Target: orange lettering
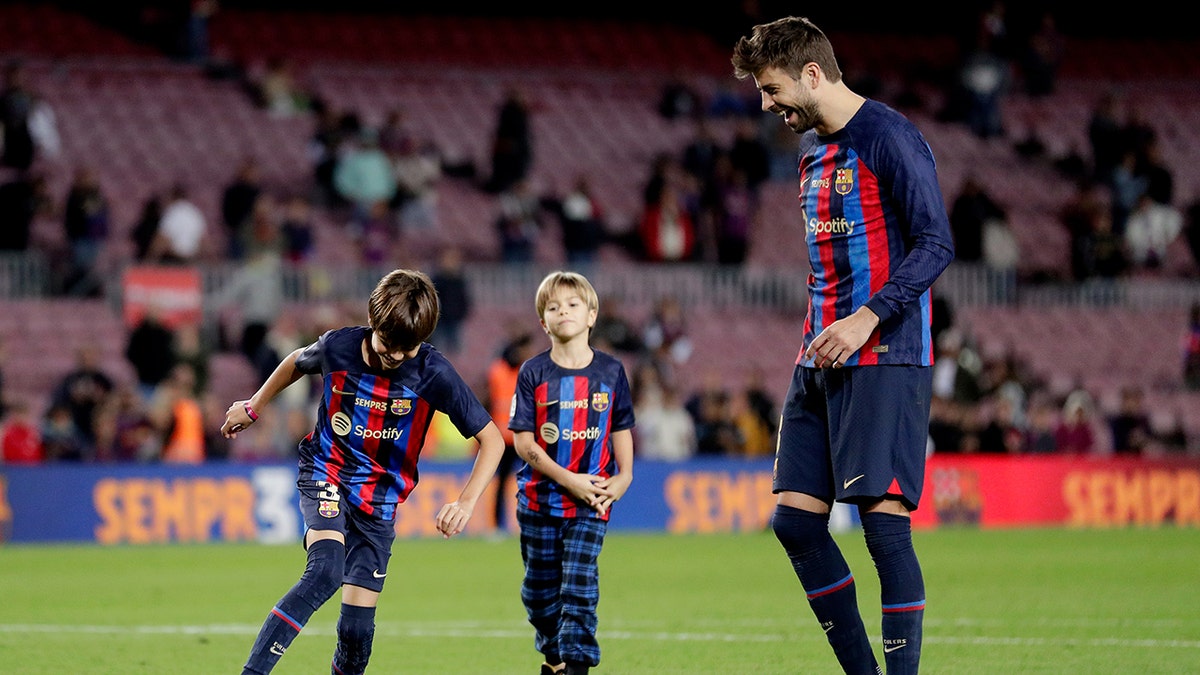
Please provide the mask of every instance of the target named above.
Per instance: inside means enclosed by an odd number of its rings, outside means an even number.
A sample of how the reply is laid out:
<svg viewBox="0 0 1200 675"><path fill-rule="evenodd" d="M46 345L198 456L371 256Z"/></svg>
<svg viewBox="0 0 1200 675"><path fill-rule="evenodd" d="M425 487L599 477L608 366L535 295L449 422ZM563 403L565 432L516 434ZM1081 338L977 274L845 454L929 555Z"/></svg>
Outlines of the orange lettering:
<svg viewBox="0 0 1200 675"><path fill-rule="evenodd" d="M193 539L191 528L189 495L185 485L176 484L169 487L164 481L156 480L150 484L152 511L150 532L151 530L154 542L168 542L173 540L186 541Z"/></svg>
<svg viewBox="0 0 1200 675"><path fill-rule="evenodd" d="M224 497L224 514L222 530L222 538L227 541L248 540L255 540L257 536L257 524L255 518L256 492L250 482L242 478L231 477L224 480L223 491Z"/></svg>

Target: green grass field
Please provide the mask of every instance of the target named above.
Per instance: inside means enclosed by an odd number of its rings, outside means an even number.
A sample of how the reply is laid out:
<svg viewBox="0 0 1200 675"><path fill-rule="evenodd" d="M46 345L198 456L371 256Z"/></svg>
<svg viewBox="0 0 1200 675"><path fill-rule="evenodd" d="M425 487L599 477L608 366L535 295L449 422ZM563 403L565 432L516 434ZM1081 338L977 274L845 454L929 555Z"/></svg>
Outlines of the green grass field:
<svg viewBox="0 0 1200 675"><path fill-rule="evenodd" d="M1089 531L1055 530L917 532L916 541L926 577L928 599L923 664L924 673L1200 673L1200 531L1168 529ZM201 545L150 547L9 546L0 549L0 674L160 673L174 675L238 673L264 614L302 571L300 546ZM835 673L839 670L779 546L771 534L681 537L611 533L601 559L600 639L604 657L596 673ZM517 541L455 540L398 540L379 614L371 674L533 674L540 662L518 598L521 569ZM328 673L338 604L336 598L315 615L274 672L284 674ZM878 587L859 532L838 536L857 579L860 605L872 636L879 628Z"/></svg>

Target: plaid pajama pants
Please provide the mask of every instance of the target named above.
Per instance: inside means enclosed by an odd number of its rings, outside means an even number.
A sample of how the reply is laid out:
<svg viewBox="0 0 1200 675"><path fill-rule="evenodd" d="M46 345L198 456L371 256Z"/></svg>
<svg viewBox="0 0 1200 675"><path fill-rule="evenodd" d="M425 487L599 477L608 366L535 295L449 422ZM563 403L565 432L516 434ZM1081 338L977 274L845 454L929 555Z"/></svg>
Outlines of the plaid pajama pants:
<svg viewBox="0 0 1200 675"><path fill-rule="evenodd" d="M607 522L596 518L560 518L520 509L517 515L521 533L520 539L525 571L521 594L531 624L535 629L535 647L551 663L567 661L596 666L600 660L600 650L596 637L599 590L598 560L607 528Z"/></svg>

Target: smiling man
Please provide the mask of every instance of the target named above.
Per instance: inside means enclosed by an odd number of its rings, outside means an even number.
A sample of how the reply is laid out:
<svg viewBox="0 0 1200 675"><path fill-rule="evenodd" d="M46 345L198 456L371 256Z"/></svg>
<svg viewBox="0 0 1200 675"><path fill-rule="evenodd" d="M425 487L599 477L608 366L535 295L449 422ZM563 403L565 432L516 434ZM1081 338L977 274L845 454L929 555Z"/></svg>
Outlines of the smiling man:
<svg viewBox="0 0 1200 675"><path fill-rule="evenodd" d="M773 489L779 499L772 526L791 561L811 607L846 673L881 673L857 607L853 575L828 530L829 511L834 500L858 505L867 546L881 580L883 652L889 675L918 672L925 600L922 573L912 545L910 514L917 506L923 485L932 378L931 285L953 258L953 242L931 150L915 126L893 109L855 93L846 86L828 38L806 18L790 17L757 26L736 44L732 60L738 79L753 78L761 94L762 110L778 115L798 135L799 222L809 256L809 309L782 416Z"/></svg>

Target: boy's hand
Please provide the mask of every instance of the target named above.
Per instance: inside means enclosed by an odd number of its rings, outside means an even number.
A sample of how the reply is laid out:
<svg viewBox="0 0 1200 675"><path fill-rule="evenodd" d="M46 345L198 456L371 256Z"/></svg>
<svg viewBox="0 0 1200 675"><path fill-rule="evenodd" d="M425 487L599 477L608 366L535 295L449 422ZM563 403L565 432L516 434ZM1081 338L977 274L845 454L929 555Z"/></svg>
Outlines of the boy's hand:
<svg viewBox="0 0 1200 675"><path fill-rule="evenodd" d="M242 431L255 421L254 419L249 416L246 406L249 401L235 401L229 408L226 414L226 418L221 428L222 435L226 438L236 438L237 434Z"/></svg>
<svg viewBox="0 0 1200 675"><path fill-rule="evenodd" d="M448 538L463 531L471 517L473 512L473 507L464 505L456 501L444 505L438 512L436 522L437 528L444 538Z"/></svg>
<svg viewBox="0 0 1200 675"><path fill-rule="evenodd" d="M599 482L596 486L607 489L609 494L602 496L598 501L595 508L598 512L602 514L606 513L608 509L626 493L632 481L632 475L627 472L623 472L610 477Z"/></svg>
<svg viewBox="0 0 1200 675"><path fill-rule="evenodd" d="M571 473L569 477L562 485L570 495L597 511L603 513L599 506L602 499L612 495L608 488L601 484L606 481L602 477L589 474Z"/></svg>

